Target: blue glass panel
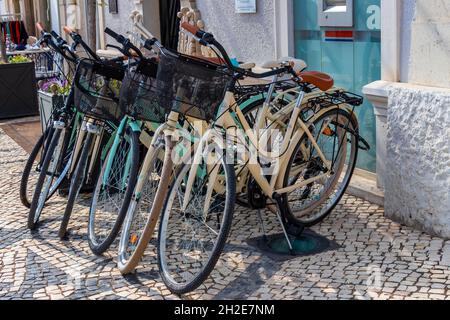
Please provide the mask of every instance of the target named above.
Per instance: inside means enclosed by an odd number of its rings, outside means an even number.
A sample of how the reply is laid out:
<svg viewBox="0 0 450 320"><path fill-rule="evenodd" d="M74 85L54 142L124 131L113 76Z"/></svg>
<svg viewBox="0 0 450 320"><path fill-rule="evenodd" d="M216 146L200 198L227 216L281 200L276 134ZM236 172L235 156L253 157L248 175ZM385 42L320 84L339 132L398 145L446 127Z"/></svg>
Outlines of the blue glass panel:
<svg viewBox="0 0 450 320"><path fill-rule="evenodd" d="M322 70L322 46L320 40L302 40L300 35L296 35L296 42L295 40L296 48L296 55L302 59L307 63L309 70Z"/></svg>
<svg viewBox="0 0 450 320"><path fill-rule="evenodd" d="M353 82L354 71L353 73L354 47L353 42L322 42L322 71L331 75L335 81L335 85L349 90L353 90Z"/></svg>
<svg viewBox="0 0 450 320"><path fill-rule="evenodd" d="M307 61L309 70L323 71L330 74L335 79L336 85L361 95L362 87L369 83L380 79L381 73L380 24L380 0L354 0L354 28L319 28L318 23L317 0L294 0L295 34L295 40L296 56ZM360 122L362 135L372 146L371 152L361 152L357 167L375 172L376 168L376 143L375 118L372 106L367 100L364 105L357 109L358 117ZM324 36L325 30L354 30L354 38L353 42L344 42L326 41Z"/></svg>
<svg viewBox="0 0 450 320"><path fill-rule="evenodd" d="M316 0L294 0L294 11L296 15L295 18L295 30L320 30L320 27L318 25L318 17L317 4Z"/></svg>

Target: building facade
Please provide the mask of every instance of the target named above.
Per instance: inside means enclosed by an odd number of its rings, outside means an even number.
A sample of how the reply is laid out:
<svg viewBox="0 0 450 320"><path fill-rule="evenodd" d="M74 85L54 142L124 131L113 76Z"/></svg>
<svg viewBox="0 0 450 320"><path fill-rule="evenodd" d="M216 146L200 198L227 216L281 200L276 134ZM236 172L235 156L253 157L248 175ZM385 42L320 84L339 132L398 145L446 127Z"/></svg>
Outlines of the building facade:
<svg viewBox="0 0 450 320"><path fill-rule="evenodd" d="M362 152L358 163L359 173L375 178L379 190L384 191L385 214L395 220L450 239L450 134L450 0L184 0L180 3L200 26L213 33L232 55L240 61L261 63L290 55L305 60L310 70L323 71L333 76L337 85L349 90L366 96L366 102L358 111L362 134L373 148L369 153ZM132 29L131 13L140 12L147 28L158 37L161 33L161 20L168 18L160 16L160 0L116 0L117 7L110 8L111 1L98 0L98 47L103 49L108 41L102 30L108 26L124 34ZM50 5L51 19L47 22L54 28L66 24L85 32L84 0L39 1L32 12L38 18L46 3ZM29 0L0 0L0 7L10 11L27 9ZM242 8L249 13L240 13Z"/></svg>
<svg viewBox="0 0 450 320"><path fill-rule="evenodd" d="M245 1L197 0L196 4L202 15L206 29L214 34L238 60L260 62L288 56L304 59L312 70L327 72L335 78L336 84L357 93L366 94L366 103L358 111L362 134L371 144L374 150L361 156L358 165L360 169L376 174L378 188L384 191L385 214L395 220L445 238L450 238L450 140L450 0L265 0ZM250 13L237 13L240 5L250 6Z"/></svg>

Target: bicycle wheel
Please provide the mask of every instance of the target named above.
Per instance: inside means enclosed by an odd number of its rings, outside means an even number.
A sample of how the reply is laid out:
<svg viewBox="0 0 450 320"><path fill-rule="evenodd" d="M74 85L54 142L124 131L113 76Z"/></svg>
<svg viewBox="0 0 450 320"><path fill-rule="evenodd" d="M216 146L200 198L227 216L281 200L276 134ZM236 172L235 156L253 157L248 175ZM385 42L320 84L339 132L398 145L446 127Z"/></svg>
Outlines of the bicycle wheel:
<svg viewBox="0 0 450 320"><path fill-rule="evenodd" d="M46 152L40 171L39 177L36 184L28 218L28 228L32 230L36 228L46 202L49 197L52 186L56 177L58 164L60 161L63 140L61 134L63 129L55 129L51 135L51 141Z"/></svg>
<svg viewBox="0 0 450 320"><path fill-rule="evenodd" d="M82 151L75 170L70 183L69 193L67 203L63 217L58 234L60 239L64 239L66 235L69 221L76 201L84 181L88 163L89 156L93 142L94 142L95 134L88 132L85 139Z"/></svg>
<svg viewBox="0 0 450 320"><path fill-rule="evenodd" d="M284 195L284 201L287 205L287 210L284 210L287 219L295 224L302 223L305 227L310 227L319 223L329 215L342 198L350 182L357 161L358 149L358 125L355 119L348 111L337 109L326 112L308 126L325 158L332 164L332 171L324 177ZM288 187L326 173L325 165L310 140L305 134L298 143L290 159L284 178L284 187Z"/></svg>
<svg viewBox="0 0 450 320"><path fill-rule="evenodd" d="M50 144L53 134L53 127L49 127L39 139L31 152L24 169L21 180L20 187L20 198L22 203L25 207L30 208L33 197L36 187L37 182L39 178L39 174L41 170L42 163L45 157L45 153L44 148ZM54 194L51 191L49 197L50 197Z"/></svg>
<svg viewBox="0 0 450 320"><path fill-rule="evenodd" d="M215 266L223 249L230 231L235 202L235 174L233 166L226 164L226 158L223 150L217 151L211 149L198 165L184 164L178 173L166 199L161 218L158 237L158 265L162 279L171 292L177 294L183 294L194 290L199 287L210 274ZM192 167L196 172L190 193L189 191L188 178ZM182 209L186 194L189 193L186 209Z"/></svg>
<svg viewBox="0 0 450 320"><path fill-rule="evenodd" d="M166 146L171 140L158 139L151 150L148 151L152 154L148 154L140 170L139 181L143 181L143 184L138 184L133 191L134 195L131 200L123 227L119 245L118 258L118 268L122 274L128 274L134 271L141 259L149 242L153 235L162 206L157 204L164 201L171 178L173 167L171 159L170 152L166 152ZM157 208L152 208L156 204Z"/></svg>
<svg viewBox="0 0 450 320"><path fill-rule="evenodd" d="M99 255L105 252L111 245L117 236L125 217L137 179L139 164L139 133L131 131L131 133L120 136L120 141L116 150L111 149L105 161L94 192L89 215L88 228L88 239L89 245L94 254Z"/></svg>

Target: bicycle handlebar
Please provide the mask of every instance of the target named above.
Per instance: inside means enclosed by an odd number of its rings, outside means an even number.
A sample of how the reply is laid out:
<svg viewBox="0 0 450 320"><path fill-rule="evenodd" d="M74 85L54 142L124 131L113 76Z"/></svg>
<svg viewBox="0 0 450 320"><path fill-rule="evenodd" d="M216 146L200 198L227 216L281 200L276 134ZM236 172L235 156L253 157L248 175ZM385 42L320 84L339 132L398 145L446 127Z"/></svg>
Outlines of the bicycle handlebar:
<svg viewBox="0 0 450 320"><path fill-rule="evenodd" d="M37 22L36 25L36 26L38 33L41 33L41 35L44 31L44 27L42 23L41 22Z"/></svg>
<svg viewBox="0 0 450 320"><path fill-rule="evenodd" d="M199 38L202 38L205 33L205 31L203 31L199 28L198 27L187 22L185 22L180 26L192 34L193 35Z"/></svg>
<svg viewBox="0 0 450 320"><path fill-rule="evenodd" d="M64 32L68 34L73 40L75 46L72 48L75 49L78 44L82 46L83 48L88 54L92 58L97 61L101 61L101 58L87 45L79 34L71 28L67 26L63 27Z"/></svg>
<svg viewBox="0 0 450 320"><path fill-rule="evenodd" d="M143 59L144 57L142 53L130 40L122 35L119 34L109 28L105 28L105 33L112 37L114 39L121 45L122 45L122 48L118 48L121 53L128 57L131 57L135 56L130 52L130 50L135 52L140 59Z"/></svg>
<svg viewBox="0 0 450 320"><path fill-rule="evenodd" d="M62 55L65 59L73 62L77 60L78 57L76 55L67 45L66 41L65 41L55 32L48 33L41 22L36 23L37 30L42 34L39 40L36 44L40 46L43 43L47 44L47 46ZM70 54L70 58L66 53L68 52ZM56 42L52 39L55 38Z"/></svg>
<svg viewBox="0 0 450 320"><path fill-rule="evenodd" d="M231 60L223 46L214 38L213 34L206 32L195 26L187 22L185 22L180 25L184 29L194 37L201 44L205 46L213 46L218 49L229 68L242 76L252 77L258 79L264 78L288 72L295 75L291 65L285 66L260 74L234 66L231 61Z"/></svg>

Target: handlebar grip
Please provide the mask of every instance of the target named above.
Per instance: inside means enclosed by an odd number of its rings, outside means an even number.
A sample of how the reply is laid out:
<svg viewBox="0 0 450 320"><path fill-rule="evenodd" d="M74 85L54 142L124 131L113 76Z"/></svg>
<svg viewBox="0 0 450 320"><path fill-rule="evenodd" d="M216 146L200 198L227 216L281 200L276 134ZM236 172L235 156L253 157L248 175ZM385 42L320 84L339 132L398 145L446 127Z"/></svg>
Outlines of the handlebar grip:
<svg viewBox="0 0 450 320"><path fill-rule="evenodd" d="M120 38L119 34L118 34L109 28L107 28L109 27L105 28L105 33L112 37L113 38L117 40Z"/></svg>
<svg viewBox="0 0 450 320"><path fill-rule="evenodd" d="M65 33L70 35L70 34L74 33L74 30L68 26L65 26L64 25L63 30Z"/></svg>
<svg viewBox="0 0 450 320"><path fill-rule="evenodd" d="M50 33L58 42L64 42L64 39L61 38L59 34L52 30Z"/></svg>
<svg viewBox="0 0 450 320"><path fill-rule="evenodd" d="M181 27L190 33L200 38L202 37L204 32L201 31L198 27L191 24L187 22L183 22L185 23L182 23Z"/></svg>
<svg viewBox="0 0 450 320"><path fill-rule="evenodd" d="M42 34L43 32L44 34L45 30L44 26L41 22L37 22L36 25L37 31Z"/></svg>

